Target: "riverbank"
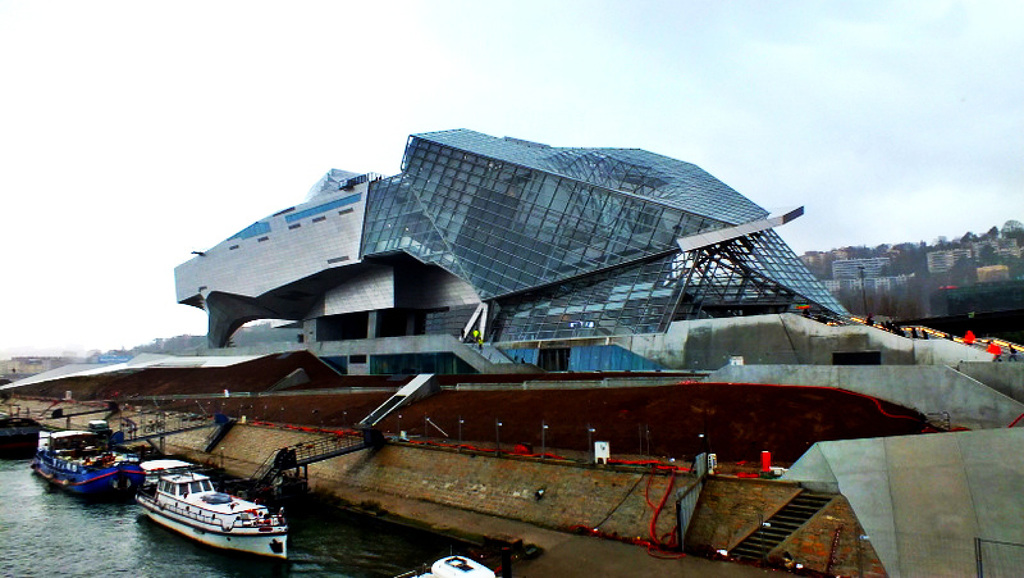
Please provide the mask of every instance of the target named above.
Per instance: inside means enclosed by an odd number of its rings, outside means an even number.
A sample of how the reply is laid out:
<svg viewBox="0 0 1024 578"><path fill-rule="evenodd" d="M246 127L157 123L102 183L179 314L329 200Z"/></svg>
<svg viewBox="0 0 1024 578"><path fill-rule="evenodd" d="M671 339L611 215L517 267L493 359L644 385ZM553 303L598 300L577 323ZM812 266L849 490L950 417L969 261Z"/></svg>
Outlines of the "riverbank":
<svg viewBox="0 0 1024 578"><path fill-rule="evenodd" d="M598 466L567 460L545 460L490 451L468 451L444 445L393 441L378 450L366 450L308 465L309 483L314 493L325 501L385 522L413 527L476 544L522 544L521 552L537 552L541 555L515 561L513 575L534 577L580 575L754 576L771 572L737 562L714 561L696 556L681 556L677 550L659 554L653 545L672 542L676 521L672 494L687 489L695 480L683 471L664 463L664 469L646 467ZM728 478L710 479L701 499L715 506L698 508L690 528L696 540L688 538L687 546L707 553L730 548L751 532L751 524L786 503L798 489L792 483ZM162 451L221 468L233 476L247 477L281 448L309 442L327 434L319 429L264 423L236 425L210 453L205 452L212 429L193 430L164 438ZM834 569L841 572L851 557L842 544L835 548L832 521L858 526L843 508L834 508L816 525L812 523L795 544L801 552L835 551ZM120 417L141 424L143 417L124 408ZM91 416L80 416L69 425L80 428ZM46 408L46 402L36 400L35 414ZM662 512L659 504L672 504ZM110 425L119 428L116 416Z"/></svg>

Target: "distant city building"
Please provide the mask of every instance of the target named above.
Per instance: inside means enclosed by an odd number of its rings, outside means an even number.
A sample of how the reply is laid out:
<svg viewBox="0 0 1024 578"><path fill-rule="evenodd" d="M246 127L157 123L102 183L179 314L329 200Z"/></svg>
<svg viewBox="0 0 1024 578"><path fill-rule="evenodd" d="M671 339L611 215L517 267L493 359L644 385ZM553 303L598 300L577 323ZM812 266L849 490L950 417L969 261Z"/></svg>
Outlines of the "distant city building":
<svg viewBox="0 0 1024 578"><path fill-rule="evenodd" d="M354 352L335 364L368 363L370 373L465 370L450 357L465 355L459 340L497 345L516 357L546 368L615 368L603 352L570 352L564 339L593 339L592 348L612 338L645 334L668 335L672 322L808 310L816 315L843 316L846 309L811 274L773 229L802 214L802 210L775 217L695 165L638 149L598 148L561 148L510 138L497 138L465 129L411 135L399 175L388 177L332 170L316 185L307 200L266 217L175 268L178 302L208 311L210 347L225 347L234 331L253 319L293 320L308 348L327 343ZM545 354L558 363L543 363Z"/></svg>
<svg viewBox="0 0 1024 578"><path fill-rule="evenodd" d="M887 257L875 257L877 258L859 259L853 259L837 260L832 263L832 273L833 279L850 279L873 278L882 276L884 271L890 264L890 259Z"/></svg>
<svg viewBox="0 0 1024 578"><path fill-rule="evenodd" d="M892 293L907 287L909 277L905 275L899 275L897 276L871 277L866 277L862 280L858 278L851 279L847 278L840 279L824 280L823 283L833 294L837 294L843 291L860 292L862 288L866 291L876 294Z"/></svg>
<svg viewBox="0 0 1024 578"><path fill-rule="evenodd" d="M0 360L0 375L32 375L48 371L73 363L73 360L65 357L31 356L19 356L6 360Z"/></svg>
<svg viewBox="0 0 1024 578"><path fill-rule="evenodd" d="M972 258L972 250L964 248L957 249L929 252L927 255L927 262L928 272L933 274L944 273L952 269L956 262Z"/></svg>
<svg viewBox="0 0 1024 578"><path fill-rule="evenodd" d="M1009 269L1006 265L995 265L991 266L977 267L977 279L979 283L985 283L1001 281L1006 281L1010 280Z"/></svg>
<svg viewBox="0 0 1024 578"><path fill-rule="evenodd" d="M1018 246L1017 240L1013 238L1003 238L980 241L972 244L973 255L981 255L984 248L989 248L997 255L1006 258L1019 258L1021 255L1021 250Z"/></svg>
<svg viewBox="0 0 1024 578"><path fill-rule="evenodd" d="M808 251L800 256L800 260L809 268L822 268L829 255L829 253L818 251Z"/></svg>

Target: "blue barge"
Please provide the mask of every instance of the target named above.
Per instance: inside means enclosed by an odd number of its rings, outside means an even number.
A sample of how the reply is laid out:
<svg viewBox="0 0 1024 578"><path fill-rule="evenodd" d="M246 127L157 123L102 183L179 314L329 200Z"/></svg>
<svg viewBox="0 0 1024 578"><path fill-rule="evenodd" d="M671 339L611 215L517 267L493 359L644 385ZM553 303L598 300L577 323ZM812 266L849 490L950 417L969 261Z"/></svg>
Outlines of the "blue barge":
<svg viewBox="0 0 1024 578"><path fill-rule="evenodd" d="M145 479L145 473L139 464L138 455L110 450L107 437L97 432L72 430L41 435L38 449L31 465L34 472L56 486L73 493L92 496L115 495L119 493L132 494L141 486Z"/></svg>

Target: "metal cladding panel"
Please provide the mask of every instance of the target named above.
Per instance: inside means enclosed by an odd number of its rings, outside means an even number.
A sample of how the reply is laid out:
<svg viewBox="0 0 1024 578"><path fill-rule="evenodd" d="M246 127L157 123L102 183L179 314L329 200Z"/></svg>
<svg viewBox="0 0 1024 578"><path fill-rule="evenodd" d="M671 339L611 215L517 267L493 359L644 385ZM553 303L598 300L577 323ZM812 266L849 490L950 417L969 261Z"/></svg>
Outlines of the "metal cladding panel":
<svg viewBox="0 0 1024 578"><path fill-rule="evenodd" d="M394 270L390 267L381 266L371 268L348 280L342 285L331 290L326 293L319 307L310 312L309 317L318 317L363 311L369 311L393 308L395 304L395 293Z"/></svg>
<svg viewBox="0 0 1024 578"><path fill-rule="evenodd" d="M175 269L178 302L214 291L249 297L258 297L271 290L316 274L325 269L358 263L367 185L363 184L352 190L319 195L313 200L265 218L212 248L203 252Z"/></svg>

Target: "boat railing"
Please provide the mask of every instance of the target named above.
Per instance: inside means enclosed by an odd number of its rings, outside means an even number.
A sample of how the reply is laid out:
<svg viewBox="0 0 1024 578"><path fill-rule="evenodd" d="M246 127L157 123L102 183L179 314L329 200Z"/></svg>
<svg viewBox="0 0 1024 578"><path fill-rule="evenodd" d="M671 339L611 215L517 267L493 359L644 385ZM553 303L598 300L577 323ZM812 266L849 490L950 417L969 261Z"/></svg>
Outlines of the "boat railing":
<svg viewBox="0 0 1024 578"><path fill-rule="evenodd" d="M165 502L158 500L156 496L145 495L145 499L151 501L159 508L204 524L217 525L226 531L236 528L254 528L284 526L286 521L283 515L279 514L262 517L258 516L257 512L244 510L238 512L226 513L209 510L193 504L185 504L175 501Z"/></svg>

